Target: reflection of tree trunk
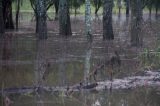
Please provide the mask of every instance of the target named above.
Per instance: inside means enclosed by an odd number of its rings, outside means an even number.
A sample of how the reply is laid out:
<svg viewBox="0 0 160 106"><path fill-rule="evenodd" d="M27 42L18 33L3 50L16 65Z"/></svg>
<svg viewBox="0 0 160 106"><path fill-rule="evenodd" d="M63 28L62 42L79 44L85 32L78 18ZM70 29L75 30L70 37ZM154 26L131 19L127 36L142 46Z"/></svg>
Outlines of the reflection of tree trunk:
<svg viewBox="0 0 160 106"><path fill-rule="evenodd" d="M66 65L65 61L66 57L67 48L66 44L67 46L67 41L64 41L61 45L61 54L59 66L59 82L60 86L62 86L66 85L67 81L67 79L66 76L67 78L66 73Z"/></svg>
<svg viewBox="0 0 160 106"><path fill-rule="evenodd" d="M59 66L59 82L60 86L65 86L67 82L66 79L66 66L64 60L64 59L63 57L60 61Z"/></svg>
<svg viewBox="0 0 160 106"><path fill-rule="evenodd" d="M16 16L16 30L18 30L18 22L19 16L20 4L20 0L15 1L17 2L17 3Z"/></svg>
<svg viewBox="0 0 160 106"><path fill-rule="evenodd" d="M84 70L84 79L85 83L88 83L89 78L88 80L88 74L89 76L91 66L90 65L92 52L92 45L93 44L89 43L86 53L85 61Z"/></svg>
<svg viewBox="0 0 160 106"><path fill-rule="evenodd" d="M46 4L45 0L36 0L36 31L38 34L38 38L41 39L46 39L47 37L47 30L46 15Z"/></svg>
<svg viewBox="0 0 160 106"><path fill-rule="evenodd" d="M69 0L60 0L59 5L59 28L60 26L59 31L60 35L65 36L71 36L72 35L71 28L70 18L69 9Z"/></svg>
<svg viewBox="0 0 160 106"><path fill-rule="evenodd" d="M35 96L35 100L36 106L45 106L44 99L44 94L42 93L40 94L36 94Z"/></svg>
<svg viewBox="0 0 160 106"><path fill-rule="evenodd" d="M142 23L142 4L141 0L132 0L131 3L131 45L134 46L142 46L143 39L142 38L142 29L141 31Z"/></svg>
<svg viewBox="0 0 160 106"><path fill-rule="evenodd" d="M113 29L112 24L112 14L113 0L106 0L104 1L103 16L103 39L106 40L110 40L114 39Z"/></svg>
<svg viewBox="0 0 160 106"><path fill-rule="evenodd" d="M47 68L48 70L48 66L46 57L47 55L46 56L47 51L46 46L46 41L44 40L41 40L37 41L37 52L36 56L35 71L35 82L36 86L40 87L44 86L44 80L43 76L44 78L44 72L45 74L47 70L48 72Z"/></svg>
<svg viewBox="0 0 160 106"><path fill-rule="evenodd" d="M2 43L3 46L2 49L3 47L2 52L2 59L4 62L3 61L4 65L3 63L3 69L8 70L8 66L7 62L8 64L7 60L8 62L11 58L11 53L12 55L11 50L12 52L11 48L12 44L11 45L12 41L12 34L5 34L4 38L1 40L3 40Z"/></svg>
<svg viewBox="0 0 160 106"><path fill-rule="evenodd" d="M14 29L14 26L12 16L12 0L3 0L2 4L3 2L3 17L6 30L7 29Z"/></svg>
<svg viewBox="0 0 160 106"><path fill-rule="evenodd" d="M2 35L4 32L4 26L3 13L2 8L3 10L2 4L2 0L0 0L0 37L2 37Z"/></svg>

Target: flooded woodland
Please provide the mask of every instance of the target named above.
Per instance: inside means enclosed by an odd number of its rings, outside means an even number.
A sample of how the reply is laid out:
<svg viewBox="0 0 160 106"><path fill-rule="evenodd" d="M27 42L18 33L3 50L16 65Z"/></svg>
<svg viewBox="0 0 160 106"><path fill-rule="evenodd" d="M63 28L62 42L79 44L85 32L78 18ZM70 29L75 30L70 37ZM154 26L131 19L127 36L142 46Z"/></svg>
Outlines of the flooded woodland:
<svg viewBox="0 0 160 106"><path fill-rule="evenodd" d="M114 0L113 5L110 0L93 0L94 2L87 0L81 0L85 3L77 2L81 4L73 5L75 0L71 0L72 3L66 3L70 0L59 0L58 6L59 8L57 15L55 1L50 3L51 8L48 12L43 10L43 6L46 6L49 0L36 0L30 0L32 6L31 8L29 1L25 2L20 0L16 0L12 2L12 16L14 28L10 27L13 25L7 23L7 16L2 13L6 5L2 0L0 2L0 21L4 23L4 25L0 25L0 101L0 106L81 106L160 106L160 15L159 10L156 14L156 9L152 3L153 9L151 14L148 10L149 4L145 6L142 11L142 16L137 6L134 7L138 1L145 1L141 0L137 0L137 2L129 2L130 12L127 16L126 14L127 0ZM102 2L99 12L95 16L94 11L95 6L98 1ZM30 11L24 10L26 3L28 3ZM18 21L16 21L17 11L18 10ZM19 3L21 4L19 9L17 7ZM108 4L112 4L110 9ZM121 9L118 3L122 5ZM3 21L1 21L1 17L3 17ZM46 4L41 6L41 3ZM135 22L134 18L138 19Z"/></svg>

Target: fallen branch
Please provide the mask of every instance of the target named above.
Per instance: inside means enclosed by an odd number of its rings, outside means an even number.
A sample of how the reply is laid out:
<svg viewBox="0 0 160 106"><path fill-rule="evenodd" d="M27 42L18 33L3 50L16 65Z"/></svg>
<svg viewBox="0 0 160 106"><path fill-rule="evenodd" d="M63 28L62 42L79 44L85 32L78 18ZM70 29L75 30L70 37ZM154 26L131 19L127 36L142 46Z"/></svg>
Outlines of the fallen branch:
<svg viewBox="0 0 160 106"><path fill-rule="evenodd" d="M69 94L70 93L79 91L84 90L96 90L98 91L108 89L133 89L137 87L141 87L145 86L150 87L160 87L160 71L152 72L154 71L146 71L143 76L138 76L126 77L122 79L113 79L112 81L108 80L94 83L85 84L79 83L72 86L54 87L45 86L43 87L31 87L13 88L7 88L0 92L1 94L4 93L19 93L21 94L26 93L30 93L43 91L50 92L65 92Z"/></svg>

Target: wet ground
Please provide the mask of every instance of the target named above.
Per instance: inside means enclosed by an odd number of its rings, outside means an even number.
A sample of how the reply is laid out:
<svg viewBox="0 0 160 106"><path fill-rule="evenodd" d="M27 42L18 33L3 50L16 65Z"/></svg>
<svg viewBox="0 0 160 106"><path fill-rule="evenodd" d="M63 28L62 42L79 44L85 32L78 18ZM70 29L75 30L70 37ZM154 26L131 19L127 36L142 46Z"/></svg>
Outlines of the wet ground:
<svg viewBox="0 0 160 106"><path fill-rule="evenodd" d="M139 48L133 47L130 46L130 40L129 27L130 19L126 20L125 16L119 17L115 15L113 17L113 23L115 39L114 41L102 41L102 24L101 17L97 18L93 18L94 22L92 24L92 30L94 37L93 43L89 44L86 39L84 32L84 21L81 16L73 17L71 18L73 35L67 39L62 37L58 33L58 21L48 21L48 27L49 31L47 40L41 41L37 40L34 33L35 27L35 22L28 18L26 14L22 14L20 21L20 28L18 32L7 32L4 38L0 42L0 84L1 88L11 88L42 85L45 86L67 86L73 85L81 81L86 80L87 74L93 71L97 66L105 63L105 61L109 61L113 55L116 50L120 56L121 60L121 67L114 66L116 67L111 71L115 71L114 72L113 78L121 78L136 75L136 74L146 70L157 70L160 68L159 57L154 60L146 59L143 55L146 49L153 53L157 53L156 49L159 47L160 43L159 41L160 37L160 19L152 17L150 20L146 14L144 16L143 31L144 43L143 47ZM98 92L96 91L86 91L76 92L69 96L65 96L64 92L52 93L53 94L47 93L41 95L35 94L26 94L20 95L21 94L8 95L13 101L13 106L36 106L34 105L43 106L49 106L53 105L64 106L64 105L69 106L79 105L80 106L125 106L160 106L159 98L160 100L160 91L159 87L152 88L148 87L142 87L131 90L113 90L112 92L107 90ZM97 81L102 81L110 79L110 68L106 65L104 68L99 70L97 74ZM88 80L91 82L95 82L93 76ZM148 61L154 61L150 65ZM153 63L157 63L156 65Z"/></svg>

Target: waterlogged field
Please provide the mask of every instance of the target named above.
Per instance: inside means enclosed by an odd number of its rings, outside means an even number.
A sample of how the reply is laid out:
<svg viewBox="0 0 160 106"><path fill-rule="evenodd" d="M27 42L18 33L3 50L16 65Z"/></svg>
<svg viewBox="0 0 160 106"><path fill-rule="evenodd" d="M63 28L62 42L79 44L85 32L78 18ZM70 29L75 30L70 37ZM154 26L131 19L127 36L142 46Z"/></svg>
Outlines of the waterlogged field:
<svg viewBox="0 0 160 106"><path fill-rule="evenodd" d="M120 56L121 62L121 67L114 67L113 72L113 79L118 78L120 79L125 77L134 76L144 71L159 71L160 67L160 53L160 19L153 16L149 19L147 14L144 14L143 31L143 47L139 48L131 47L130 44L130 19L126 19L123 15L120 17L113 15L113 24L115 39L114 41L102 41L102 23L101 16L96 18L93 16L92 28L92 32L94 37L93 43L91 45L87 42L85 34L84 23L84 17L80 16L75 17L71 15L72 28L73 34L70 38L65 38L61 37L58 33L58 21L48 21L48 39L44 41L40 41L36 39L35 30L35 20L27 17L30 17L34 15L25 13L21 14L20 23L20 27L19 31L15 32L7 32L4 38L0 40L0 86L2 90L8 88L16 88L21 87L36 86L40 79L39 79L38 75L37 70L48 70L44 72L42 84L44 86L62 86L71 86L75 84L78 84L85 79L86 72L88 68L91 73L98 65L103 64L111 58L116 50ZM12 105L15 106L51 106L55 105L60 106L72 106L76 105L81 106L151 106L160 106L159 98L160 100L160 86L152 87L145 86L133 89L117 90L101 90L103 91L83 90L74 92L70 95L66 95L66 92L45 92L41 94L34 93L12 94L7 94L9 98L13 101ZM97 76L97 81L104 81L110 79L110 70L107 65L98 71ZM93 77L89 78L89 82L95 82ZM3 105L2 98L0 103ZM1 99L3 93L1 91Z"/></svg>

